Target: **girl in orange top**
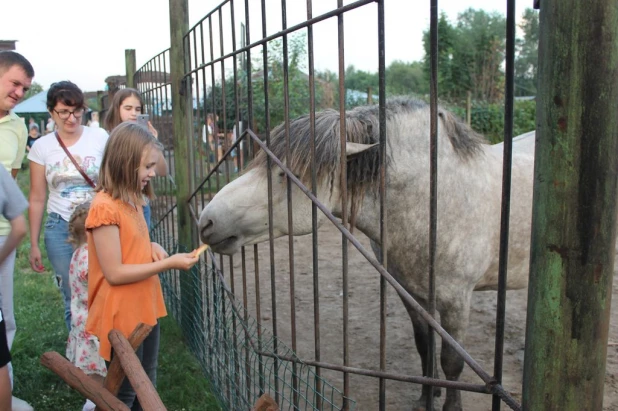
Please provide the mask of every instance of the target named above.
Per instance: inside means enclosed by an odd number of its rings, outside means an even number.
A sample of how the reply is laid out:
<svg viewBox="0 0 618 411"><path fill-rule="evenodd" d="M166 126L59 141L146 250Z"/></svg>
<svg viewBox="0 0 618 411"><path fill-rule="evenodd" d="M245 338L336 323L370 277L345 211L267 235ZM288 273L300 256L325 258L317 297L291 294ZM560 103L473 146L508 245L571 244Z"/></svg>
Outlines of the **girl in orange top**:
<svg viewBox="0 0 618 411"><path fill-rule="evenodd" d="M89 254L88 315L86 330L97 337L100 342L100 354L107 362L111 361L112 351L107 334L113 329L120 330L126 338L140 322L153 326L153 330L136 352L144 369L155 386L158 356L159 332L158 318L165 316L166 312L158 273L171 269L189 270L199 259L192 252L169 256L163 248L150 240L142 209L143 201L142 192L152 199L153 193L150 181L155 175L155 168L163 147L147 129L134 123L123 123L113 130L109 138L101 164L97 193L93 199L86 223ZM126 378L117 396L131 409L140 409L135 392Z"/></svg>

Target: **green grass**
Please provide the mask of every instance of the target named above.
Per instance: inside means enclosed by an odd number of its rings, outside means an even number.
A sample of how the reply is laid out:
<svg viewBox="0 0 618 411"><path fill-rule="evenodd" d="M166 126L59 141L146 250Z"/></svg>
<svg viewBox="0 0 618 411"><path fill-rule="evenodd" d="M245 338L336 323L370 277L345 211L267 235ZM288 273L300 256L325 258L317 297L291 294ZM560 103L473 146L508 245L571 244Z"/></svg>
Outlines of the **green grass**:
<svg viewBox="0 0 618 411"><path fill-rule="evenodd" d="M40 364L40 356L46 351L55 351L63 355L68 334L63 319L63 305L60 293L54 284L43 245L41 247L47 272L39 274L30 269L28 258L30 245L28 237L19 245L14 278L14 293L17 333L12 349L15 382L14 395L27 401L38 411L81 410L84 400L80 394L70 388L56 375ZM208 382L202 374L198 364L186 346L180 329L170 316L161 320L161 340L158 373L158 392L168 410L183 410L187 411L220 410L216 400L210 390ZM24 170L18 176L18 182L27 195L29 181L28 171Z"/></svg>

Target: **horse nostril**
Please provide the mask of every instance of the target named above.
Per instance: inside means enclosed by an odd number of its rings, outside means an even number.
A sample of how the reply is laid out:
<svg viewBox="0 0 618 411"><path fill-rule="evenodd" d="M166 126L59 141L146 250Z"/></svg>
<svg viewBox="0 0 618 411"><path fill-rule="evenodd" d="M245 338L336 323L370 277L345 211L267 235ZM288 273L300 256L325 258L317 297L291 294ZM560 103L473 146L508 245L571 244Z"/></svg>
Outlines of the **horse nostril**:
<svg viewBox="0 0 618 411"><path fill-rule="evenodd" d="M209 219L206 224L202 227L201 232L202 236L206 236L207 235L209 230L211 230L214 224L212 220Z"/></svg>

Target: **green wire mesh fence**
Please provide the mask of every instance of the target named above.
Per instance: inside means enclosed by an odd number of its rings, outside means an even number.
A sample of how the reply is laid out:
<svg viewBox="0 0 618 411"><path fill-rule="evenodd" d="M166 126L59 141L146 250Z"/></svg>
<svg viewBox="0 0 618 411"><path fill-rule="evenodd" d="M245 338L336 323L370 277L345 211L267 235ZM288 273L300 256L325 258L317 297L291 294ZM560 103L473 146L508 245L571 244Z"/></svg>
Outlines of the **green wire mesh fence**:
<svg viewBox="0 0 618 411"><path fill-rule="evenodd" d="M182 328L188 345L200 364L223 408L230 410L250 410L258 398L264 393L268 393L277 403L281 410L330 410L355 409L355 403L322 377L316 375L314 367L301 362L294 352L259 324L235 298L215 264L206 264L203 260L187 272L172 270L161 275L162 288L170 315L174 317ZM168 250L186 252L185 248L166 232L164 226L158 225L151 233L152 239ZM182 298L180 283L180 276L189 276L195 295L190 298ZM186 314L188 310L192 319L190 326L180 321L181 315ZM186 304L189 300L200 304Z"/></svg>

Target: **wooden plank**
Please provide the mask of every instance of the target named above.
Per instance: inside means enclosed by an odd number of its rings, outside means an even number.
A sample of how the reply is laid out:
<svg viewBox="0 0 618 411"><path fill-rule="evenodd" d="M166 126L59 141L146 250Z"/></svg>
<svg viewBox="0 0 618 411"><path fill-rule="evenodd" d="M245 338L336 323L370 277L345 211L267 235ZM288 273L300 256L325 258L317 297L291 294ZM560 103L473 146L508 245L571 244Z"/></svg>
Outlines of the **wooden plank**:
<svg viewBox="0 0 618 411"><path fill-rule="evenodd" d="M616 236L616 209L618 157L618 27L618 1L543 0L540 22L536 142L530 276L527 320L522 407L526 410L579 410L602 410Z"/></svg>
<svg viewBox="0 0 618 411"><path fill-rule="evenodd" d="M157 392L145 371L133 348L125 337L118 330L112 330L108 336L114 350L114 356L118 358L127 377L136 393L142 408L149 411L162 411L166 409Z"/></svg>
<svg viewBox="0 0 618 411"><path fill-rule="evenodd" d="M128 407L112 394L57 352L47 352L42 355L40 360L41 364L55 373L67 383L71 387L96 404L98 409L104 411L129 411Z"/></svg>
<svg viewBox="0 0 618 411"><path fill-rule="evenodd" d="M117 357L114 357L109 366L107 375L104 381L104 387L115 396L117 394L125 377L125 373L121 366L120 361ZM140 323L130 335L128 341L134 351L137 350L142 343L152 330L152 326L147 325Z"/></svg>

